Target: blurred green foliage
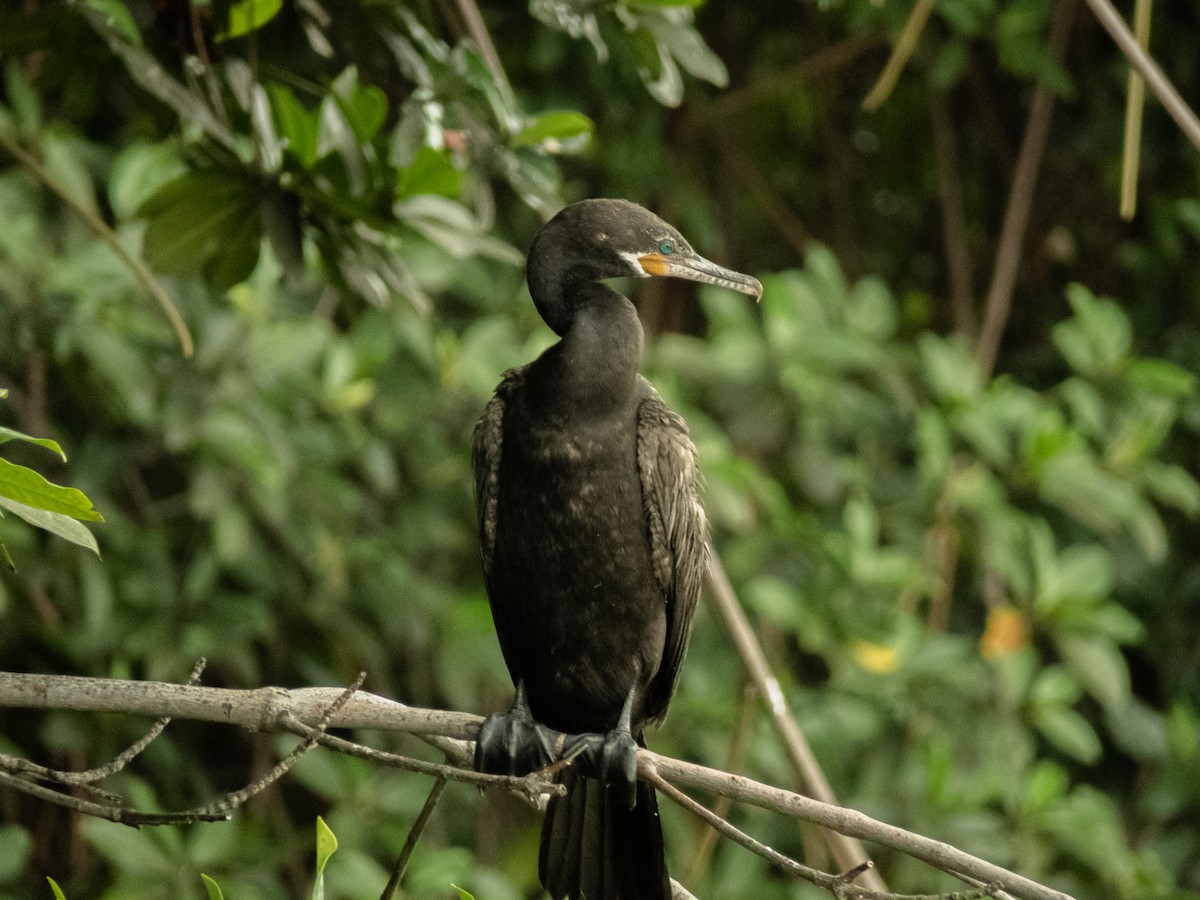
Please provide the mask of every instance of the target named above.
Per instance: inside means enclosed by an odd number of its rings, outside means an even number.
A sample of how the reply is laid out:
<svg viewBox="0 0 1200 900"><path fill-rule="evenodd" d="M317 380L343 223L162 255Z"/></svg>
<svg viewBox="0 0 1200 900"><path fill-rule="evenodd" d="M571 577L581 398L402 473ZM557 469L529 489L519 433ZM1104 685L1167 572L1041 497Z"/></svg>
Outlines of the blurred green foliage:
<svg viewBox="0 0 1200 900"><path fill-rule="evenodd" d="M204 655L206 683L242 687L346 684L365 668L368 689L422 705L490 712L510 695L478 572L467 458L472 423L504 369L528 360L551 341L522 288L521 254L542 218L579 196L624 195L661 211L707 255L765 275L763 303L682 284L637 284L649 330L646 372L689 421L700 452L714 540L783 682L791 705L844 803L992 859L1082 898L1200 898L1200 569L1196 547L1200 282L1197 156L1163 114L1147 112L1139 219L1118 225L1116 203L1126 64L1081 10L1064 60L1046 49L1051 3L950 0L940 3L891 99L872 117L858 109L910 7L857 0L813 4L663 2L483 4L496 55L473 40L454 3L39 1L0 10L0 378L13 431L54 439L72 451L69 467L15 441L4 455L82 489L106 515L96 533L103 559L5 517L0 533L19 570L0 575L0 666L8 670L178 680ZM324 870L327 897L376 897L429 787L423 780L318 751L226 824L138 830L73 816L9 792L0 797L0 897L44 896L49 875L72 897L204 898L206 873L230 897L298 897L312 891L311 822L320 813L342 845ZM404 880L405 896L510 900L535 894L536 818L502 798L449 788ZM255 778L295 741L178 722L108 786L144 809L187 809ZM996 377L984 377L971 352L1031 85L1041 78L1060 96ZM702 612L677 700L654 748L721 767L728 751L743 675L728 641ZM128 718L0 712L0 751L71 769L104 762L141 733ZM721 845L690 888L700 897L817 897L738 849ZM1194 14L1156 9L1153 52L1181 87L1198 78ZM196 340L193 358L181 356L174 332L94 221L160 274ZM880 868L892 889L930 893L956 884L912 860L880 852ZM789 786L789 767L765 722L754 721L746 773ZM802 854L799 828L759 810L737 809L734 821L784 853ZM943 230L961 227L971 296L954 298ZM673 872L687 868L696 825L665 808ZM415 754L432 753L407 739L365 733L363 740ZM962 225L945 224L940 200L957 183ZM7 148L32 154L44 171L22 164Z"/></svg>

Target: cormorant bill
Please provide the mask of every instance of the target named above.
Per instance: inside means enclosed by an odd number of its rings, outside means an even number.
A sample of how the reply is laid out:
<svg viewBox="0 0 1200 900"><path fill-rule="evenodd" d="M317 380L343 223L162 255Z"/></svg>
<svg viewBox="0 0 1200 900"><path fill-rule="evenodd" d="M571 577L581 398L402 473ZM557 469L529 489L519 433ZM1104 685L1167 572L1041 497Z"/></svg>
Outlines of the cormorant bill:
<svg viewBox="0 0 1200 900"><path fill-rule="evenodd" d="M529 253L526 280L540 315L562 339L533 362L506 373L476 427L473 448L478 521L486 585L501 648L518 693L511 712L485 720L477 743L476 768L491 772L523 775L552 761L555 731L577 736L579 757L558 775L568 794L551 799L542 830L538 873L554 900L668 900L671 895L654 790L636 780L636 753L645 727L664 718L683 658L706 564L705 519L697 497L695 450L684 422L637 371L643 343L643 331L632 302L600 281L621 276L673 276L722 286L761 297L759 281L701 258L674 228L641 207L626 201L597 199L569 205L539 231Z"/></svg>

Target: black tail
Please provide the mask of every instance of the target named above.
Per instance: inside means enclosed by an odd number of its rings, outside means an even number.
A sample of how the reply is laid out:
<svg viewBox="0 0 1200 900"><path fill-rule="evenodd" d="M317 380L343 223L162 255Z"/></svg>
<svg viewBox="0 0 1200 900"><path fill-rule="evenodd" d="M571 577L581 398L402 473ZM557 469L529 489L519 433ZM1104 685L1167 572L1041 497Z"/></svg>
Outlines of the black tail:
<svg viewBox="0 0 1200 900"><path fill-rule="evenodd" d="M663 838L654 789L638 781L635 808L629 809L617 794L599 781L585 777L569 767L563 770L558 780L567 788L566 796L552 798L544 820L539 859L539 873L542 884L555 900L670 900L671 893L665 858Z"/></svg>

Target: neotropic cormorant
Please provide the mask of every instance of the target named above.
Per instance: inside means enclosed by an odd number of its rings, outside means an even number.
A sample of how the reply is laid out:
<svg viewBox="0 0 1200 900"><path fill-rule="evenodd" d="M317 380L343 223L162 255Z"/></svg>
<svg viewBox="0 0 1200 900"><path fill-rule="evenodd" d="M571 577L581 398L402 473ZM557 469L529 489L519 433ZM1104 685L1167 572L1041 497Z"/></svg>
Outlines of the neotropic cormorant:
<svg viewBox="0 0 1200 900"><path fill-rule="evenodd" d="M543 319L562 339L532 363L507 372L475 429L474 448L477 513L487 590L503 655L518 691L510 713L489 718L480 732L475 766L484 771L525 775L556 756L548 729L578 736L582 756L558 775L568 794L551 799L542 830L539 875L554 900L668 900L670 892L654 790L636 780L636 753L645 726L663 719L680 669L706 564L705 517L698 502L695 450L684 422L637 371L644 338L633 303L600 281L621 276L675 276L761 296L760 282L700 258L674 228L640 206L622 200L588 200L568 206L543 227L532 244L526 269L530 293Z"/></svg>

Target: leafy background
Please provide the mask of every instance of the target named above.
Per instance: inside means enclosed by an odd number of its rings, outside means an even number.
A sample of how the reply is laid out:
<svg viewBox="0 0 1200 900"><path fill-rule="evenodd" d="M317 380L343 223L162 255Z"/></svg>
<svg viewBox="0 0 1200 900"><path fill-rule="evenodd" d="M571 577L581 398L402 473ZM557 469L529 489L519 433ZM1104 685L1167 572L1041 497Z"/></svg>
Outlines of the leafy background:
<svg viewBox="0 0 1200 900"><path fill-rule="evenodd" d="M82 489L104 516L97 554L5 517L0 536L16 567L0 576L0 661L7 670L179 681L205 655L207 684L241 687L345 684L365 668L368 689L416 704L488 712L510 695L477 570L467 453L472 423L504 368L528 360L550 341L523 289L522 252L542 219L573 198L621 195L655 208L708 256L763 277L763 304L675 282L634 285L650 333L646 371L693 426L716 545L784 683L788 699L843 802L895 824L946 840L1083 898L1200 898L1200 569L1197 565L1200 181L1195 151L1153 102L1144 116L1138 215L1126 224L1116 214L1128 66L1084 7L1024 0L943 0L891 94L875 113L861 107L912 7L896 3L482 2L483 44L469 3L30 1L0 9L0 353L1 419L20 433L57 440L70 463L30 443L4 443L3 458ZM49 896L47 874L71 897L204 897L203 870L231 897L283 898L308 891L318 813L341 841L323 876L328 897L376 897L428 784L329 754L310 754L290 777L224 824L136 831L71 815L6 791L0 798L0 896ZM451 883L489 900L536 896L536 818L499 797L448 788L403 886L406 897L455 896ZM145 809L192 807L263 772L290 741L179 722L111 785ZM728 639L703 611L678 697L654 748L718 766L727 758L744 680ZM1057 100L996 370L978 362L979 326L1031 98L1040 83ZM0 750L64 768L102 763L145 727L127 717L0 713ZM700 897L817 897L733 846L695 863L696 825L666 810L672 867ZM1179 5L1155 10L1151 49L1184 96L1197 96L1197 12ZM765 721L751 718L746 773L785 786L791 773ZM796 824L755 810L734 810L734 821L784 853L804 852ZM886 851L876 858L892 889L932 893L954 883ZM195 341L189 358L139 267L155 272ZM377 745L424 752L401 738L362 734Z"/></svg>

